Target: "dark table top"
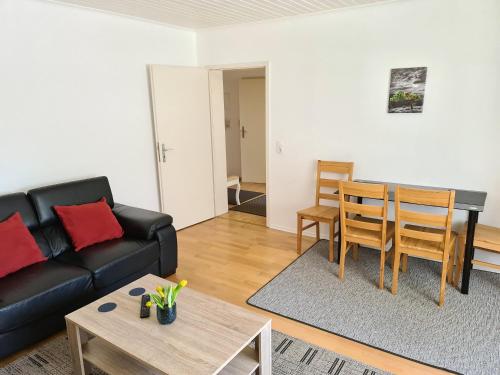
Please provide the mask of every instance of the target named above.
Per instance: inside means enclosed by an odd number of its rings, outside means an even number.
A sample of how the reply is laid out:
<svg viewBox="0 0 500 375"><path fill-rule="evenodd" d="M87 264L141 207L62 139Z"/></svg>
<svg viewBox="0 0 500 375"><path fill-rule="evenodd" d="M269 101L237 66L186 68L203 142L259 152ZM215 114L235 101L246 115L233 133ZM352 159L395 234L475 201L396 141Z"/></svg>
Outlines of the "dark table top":
<svg viewBox="0 0 500 375"><path fill-rule="evenodd" d="M389 188L389 200L394 201L395 186L398 185L405 187L413 188L441 190L455 190L455 209L482 212L484 209L487 193L486 192L478 191L449 188L425 186L405 184L399 184L390 182L358 179L354 182L369 183L388 184Z"/></svg>

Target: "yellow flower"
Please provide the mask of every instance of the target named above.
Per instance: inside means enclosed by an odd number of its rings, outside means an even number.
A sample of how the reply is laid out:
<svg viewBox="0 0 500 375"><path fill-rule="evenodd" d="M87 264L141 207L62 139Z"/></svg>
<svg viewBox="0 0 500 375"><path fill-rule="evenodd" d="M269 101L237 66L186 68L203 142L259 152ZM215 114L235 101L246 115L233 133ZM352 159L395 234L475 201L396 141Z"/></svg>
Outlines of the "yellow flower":
<svg viewBox="0 0 500 375"><path fill-rule="evenodd" d="M149 302L146 302L146 307L151 307L152 306L152 302L151 301L147 301Z"/></svg>
<svg viewBox="0 0 500 375"><path fill-rule="evenodd" d="M165 295L163 291L163 288L160 286L158 286L157 285L156 290L160 295L163 299L165 296Z"/></svg>
<svg viewBox="0 0 500 375"><path fill-rule="evenodd" d="M185 287L187 284L188 283L187 280L182 280L179 282L179 286L181 287Z"/></svg>

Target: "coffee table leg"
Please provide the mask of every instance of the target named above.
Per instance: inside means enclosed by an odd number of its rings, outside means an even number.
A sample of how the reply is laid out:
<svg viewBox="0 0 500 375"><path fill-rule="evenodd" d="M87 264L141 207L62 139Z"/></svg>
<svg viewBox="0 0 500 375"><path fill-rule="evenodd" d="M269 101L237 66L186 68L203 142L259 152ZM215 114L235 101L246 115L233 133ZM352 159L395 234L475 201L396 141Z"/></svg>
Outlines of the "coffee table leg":
<svg viewBox="0 0 500 375"><path fill-rule="evenodd" d="M271 322L269 322L259 334L256 339L256 350L258 354L259 363L259 367L257 373L260 375L271 375L272 371L272 359L271 336L272 334L271 329Z"/></svg>
<svg viewBox="0 0 500 375"><path fill-rule="evenodd" d="M79 375L86 375L86 367L84 363L82 351L82 337L84 342L87 338L86 334L81 334L79 327L71 322L66 320L68 339L72 360L74 374Z"/></svg>

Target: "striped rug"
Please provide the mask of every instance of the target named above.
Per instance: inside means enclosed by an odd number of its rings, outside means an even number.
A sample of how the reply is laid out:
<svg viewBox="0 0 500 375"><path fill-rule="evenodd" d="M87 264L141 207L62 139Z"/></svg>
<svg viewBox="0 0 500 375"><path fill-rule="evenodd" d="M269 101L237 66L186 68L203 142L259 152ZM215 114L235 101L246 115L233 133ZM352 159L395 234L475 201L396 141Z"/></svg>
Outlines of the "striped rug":
<svg viewBox="0 0 500 375"><path fill-rule="evenodd" d="M273 359L273 375L320 375L324 374L335 375L372 375L385 373L366 365L335 353L318 347L276 331L273 331L272 337ZM60 335L37 348L28 354L16 360L0 370L0 375L72 375L71 359L66 336ZM91 375L106 375L101 371L93 367Z"/></svg>

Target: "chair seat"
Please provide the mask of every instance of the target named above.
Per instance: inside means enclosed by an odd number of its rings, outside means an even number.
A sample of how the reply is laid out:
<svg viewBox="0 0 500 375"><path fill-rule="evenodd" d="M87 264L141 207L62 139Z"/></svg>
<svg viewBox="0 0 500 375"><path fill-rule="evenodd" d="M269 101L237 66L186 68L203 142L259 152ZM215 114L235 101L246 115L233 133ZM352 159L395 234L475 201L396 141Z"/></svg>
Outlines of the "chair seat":
<svg viewBox="0 0 500 375"><path fill-rule="evenodd" d="M371 230L353 227L348 227L346 235L361 240L365 240L369 242L375 241L380 243L382 234ZM395 223L391 221L387 221L386 234L386 243L394 237L395 231ZM371 223L382 224L382 220L380 219L371 218L359 216L356 216L353 220Z"/></svg>
<svg viewBox="0 0 500 375"><path fill-rule="evenodd" d="M0 333L7 332L13 330L49 315L60 309L73 304L78 301L85 302L86 298L93 290L91 273L84 269L59 263L52 260L32 265L0 279Z"/></svg>
<svg viewBox="0 0 500 375"><path fill-rule="evenodd" d="M474 239L474 247L480 248L486 250L494 252L500 252L500 228L498 228L481 224L476 224ZM467 224L466 222L464 227L460 234L462 236L466 236Z"/></svg>
<svg viewBox="0 0 500 375"><path fill-rule="evenodd" d="M401 246L408 249L416 250L426 252L432 254L438 255L442 255L444 251L444 242L437 242L425 240L406 237L401 237ZM429 233L445 234L445 230L436 228L424 227L413 225L407 224L404 228L416 231L424 232ZM450 239L450 248L454 248L457 237L456 233L452 231Z"/></svg>
<svg viewBox="0 0 500 375"><path fill-rule="evenodd" d="M101 243L88 247L77 252L73 251L67 251L54 259L57 261L86 269L90 271L94 280L94 286L98 289L107 287L125 278L130 275L140 271L157 261L159 257L159 248L158 241L153 240L149 241L139 240L127 238L122 238Z"/></svg>
<svg viewBox="0 0 500 375"><path fill-rule="evenodd" d="M305 219L309 219L317 221L330 221L339 217L339 212L340 212L338 207L326 206L322 205L319 205L311 207L298 211L297 214L302 216Z"/></svg>

